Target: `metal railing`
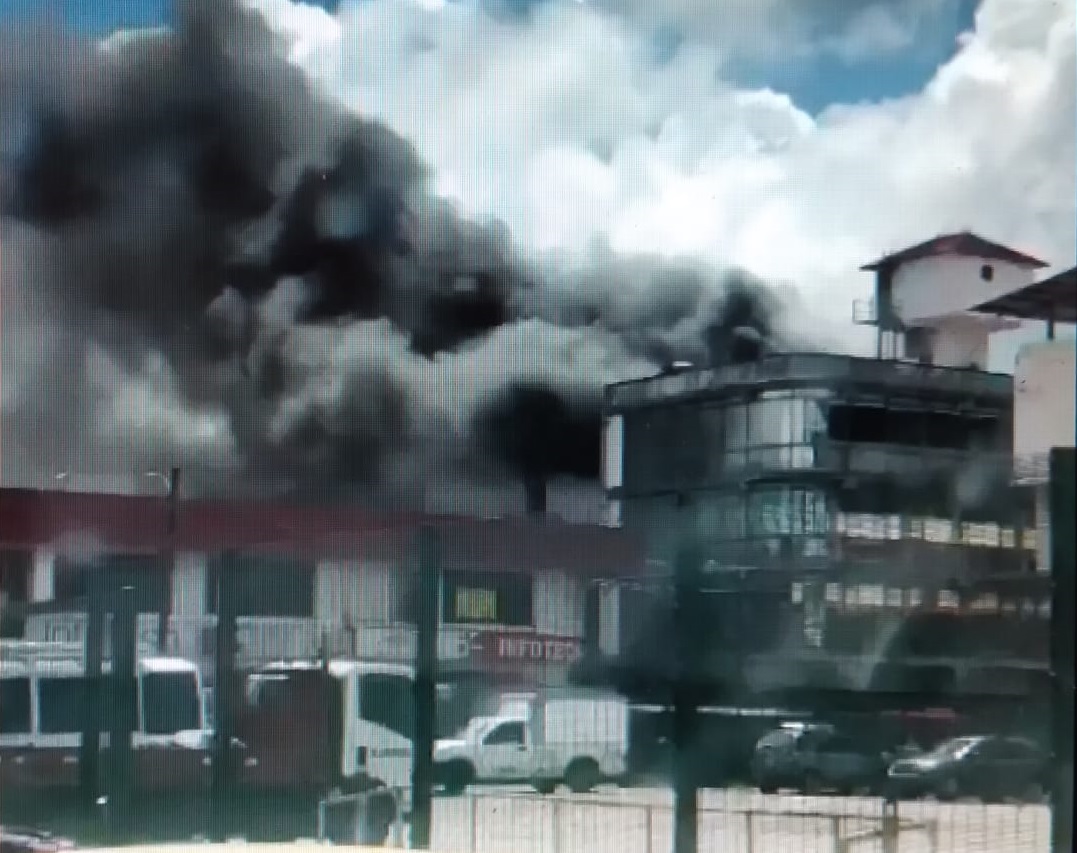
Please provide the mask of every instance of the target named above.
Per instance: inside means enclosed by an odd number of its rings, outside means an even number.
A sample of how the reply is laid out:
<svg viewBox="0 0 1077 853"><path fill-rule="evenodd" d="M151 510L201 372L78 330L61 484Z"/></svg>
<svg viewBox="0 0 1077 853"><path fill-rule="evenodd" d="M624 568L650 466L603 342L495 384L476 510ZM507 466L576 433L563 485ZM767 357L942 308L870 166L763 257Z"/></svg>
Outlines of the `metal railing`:
<svg viewBox="0 0 1077 853"><path fill-rule="evenodd" d="M1048 452L1015 455L1013 462L1013 478L1015 483L1021 485L1042 485L1047 483L1049 479L1049 454Z"/></svg>
<svg viewBox="0 0 1077 853"><path fill-rule="evenodd" d="M838 384L862 384L914 393L926 391L990 396L1004 400L1013 397L1013 376L963 368L943 367L911 362L820 353L796 353L771 356L754 362L633 380L607 386L606 401L609 407L622 408L703 397L716 393L723 394L739 386L752 386L774 382L831 387Z"/></svg>
<svg viewBox="0 0 1077 853"><path fill-rule="evenodd" d="M698 810L700 853L786 853L791 850L829 853L1048 853L1050 812L1044 805L914 802L890 802L874 798L763 795L753 790L701 790ZM668 791L659 789L631 789L580 796L541 796L528 792L511 793L474 790L465 797L436 800L434 849L486 853L508 850L532 853L667 853L672 836L672 805Z"/></svg>
<svg viewBox="0 0 1077 853"><path fill-rule="evenodd" d="M409 662L414 654L415 630L411 625L387 624L344 625L340 622L313 618L269 617L239 617L237 621L237 663L242 667L251 667L283 659L309 659L318 657L328 647L329 653L396 662ZM170 616L163 652L209 666L215 654L215 616ZM61 642L80 649L85 640L87 617L86 612L52 612L29 615L26 621L25 640L49 643ZM439 656L442 661L466 659L471 652L474 629L442 626L438 635ZM138 619L137 637L140 655L158 653L158 613L141 613ZM104 655L110 655L106 631Z"/></svg>

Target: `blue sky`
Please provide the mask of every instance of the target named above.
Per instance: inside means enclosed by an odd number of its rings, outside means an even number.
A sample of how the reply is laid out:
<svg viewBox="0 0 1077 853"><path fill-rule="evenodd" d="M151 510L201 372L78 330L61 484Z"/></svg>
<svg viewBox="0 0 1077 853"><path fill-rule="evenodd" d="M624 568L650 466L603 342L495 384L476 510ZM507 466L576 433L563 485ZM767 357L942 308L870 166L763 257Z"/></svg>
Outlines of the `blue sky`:
<svg viewBox="0 0 1077 853"><path fill-rule="evenodd" d="M952 11L939 18L912 49L889 57L849 64L830 54L806 60L781 60L740 64L732 70L737 83L750 86L766 86L788 93L797 105L811 113L817 113L831 103L853 103L893 98L919 90L936 68L953 54L957 35L971 27L976 0L957 0ZM0 0L0 19L32 14L51 4L68 24L85 32L103 34L118 28L160 25L169 21L171 0ZM540 0L492 0L504 9L523 10ZM310 4L332 9L340 5L341 0L307 0ZM669 36L667 48L676 43L676 34Z"/></svg>

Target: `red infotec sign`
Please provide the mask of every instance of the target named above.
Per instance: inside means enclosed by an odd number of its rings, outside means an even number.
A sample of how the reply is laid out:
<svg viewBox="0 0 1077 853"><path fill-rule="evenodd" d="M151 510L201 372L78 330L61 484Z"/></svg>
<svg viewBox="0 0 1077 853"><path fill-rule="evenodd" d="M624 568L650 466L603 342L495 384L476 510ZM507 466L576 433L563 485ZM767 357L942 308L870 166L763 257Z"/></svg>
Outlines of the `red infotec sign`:
<svg viewBox="0 0 1077 853"><path fill-rule="evenodd" d="M552 664L569 665L579 660L583 652L581 639L571 637L504 631L490 631L477 634L471 642L472 659L500 665L517 664Z"/></svg>

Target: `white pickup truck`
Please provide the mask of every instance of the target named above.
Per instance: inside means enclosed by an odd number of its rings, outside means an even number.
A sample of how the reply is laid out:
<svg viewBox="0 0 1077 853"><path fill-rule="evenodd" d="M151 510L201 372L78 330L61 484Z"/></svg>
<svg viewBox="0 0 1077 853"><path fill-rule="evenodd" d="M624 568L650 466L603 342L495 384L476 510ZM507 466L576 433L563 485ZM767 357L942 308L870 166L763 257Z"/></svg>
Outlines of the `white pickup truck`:
<svg viewBox="0 0 1077 853"><path fill-rule="evenodd" d="M435 745L434 758L437 778L447 794L459 793L472 783L529 783L542 793L551 793L562 781L574 792L587 792L603 781L621 779L625 773L628 742L628 706L623 698L606 693L574 691L542 694L503 703L497 716L475 718L454 738L439 740Z"/></svg>

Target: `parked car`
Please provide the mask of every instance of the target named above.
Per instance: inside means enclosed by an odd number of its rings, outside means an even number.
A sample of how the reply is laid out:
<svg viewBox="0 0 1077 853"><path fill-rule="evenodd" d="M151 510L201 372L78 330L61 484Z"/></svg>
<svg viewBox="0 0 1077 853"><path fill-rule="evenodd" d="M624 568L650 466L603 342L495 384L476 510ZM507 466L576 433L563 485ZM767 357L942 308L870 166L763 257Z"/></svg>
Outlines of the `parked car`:
<svg viewBox="0 0 1077 853"><path fill-rule="evenodd" d="M753 781L765 793L772 793L784 788L808 794L815 794L832 791L844 794L880 791L885 783L888 765L894 754L874 739L842 731L829 724L790 723L784 725L760 739L755 748L752 763Z"/></svg>
<svg viewBox="0 0 1077 853"><path fill-rule="evenodd" d="M16 827L0 826L0 853L56 853L60 851L73 850L76 846L74 842L69 839L53 835L44 831L23 827Z"/></svg>
<svg viewBox="0 0 1077 853"><path fill-rule="evenodd" d="M985 800L1013 798L1039 802L1048 788L1050 768L1049 756L1034 743L1021 737L976 736L949 739L923 755L893 762L888 773L888 784L893 795L902 797L935 796L945 801L972 795Z"/></svg>

